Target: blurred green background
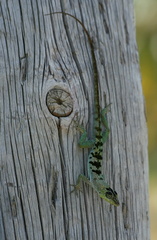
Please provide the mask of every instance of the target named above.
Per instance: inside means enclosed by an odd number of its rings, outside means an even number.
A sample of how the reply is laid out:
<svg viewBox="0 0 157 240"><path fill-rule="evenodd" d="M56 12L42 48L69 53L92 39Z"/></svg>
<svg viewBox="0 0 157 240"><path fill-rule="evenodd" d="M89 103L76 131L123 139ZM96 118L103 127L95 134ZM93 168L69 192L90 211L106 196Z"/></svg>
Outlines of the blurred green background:
<svg viewBox="0 0 157 240"><path fill-rule="evenodd" d="M138 47L139 51L140 59L140 64L142 79L143 92L145 97L147 117L148 134L149 144L149 170L150 174L149 193L150 210L151 232L151 240L157 240L157 185L156 187L157 179L157 0L135 0L136 31Z"/></svg>

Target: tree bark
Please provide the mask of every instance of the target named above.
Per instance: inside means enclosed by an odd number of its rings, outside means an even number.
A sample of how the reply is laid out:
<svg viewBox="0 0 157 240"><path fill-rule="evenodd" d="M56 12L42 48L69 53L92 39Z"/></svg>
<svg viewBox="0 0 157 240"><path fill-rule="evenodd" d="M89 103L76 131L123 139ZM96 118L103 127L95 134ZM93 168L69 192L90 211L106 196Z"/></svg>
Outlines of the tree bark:
<svg viewBox="0 0 157 240"><path fill-rule="evenodd" d="M1 102L1 148L0 179L1 189L0 240L7 240L44 240L54 239L59 240L101 239L112 240L149 240L148 189L147 131L146 126L137 47L135 36L133 1L129 0L121 0L109 1L101 0L71 1L45 0L37 1L29 0L11 1L1 0L1 45L0 52L1 74L0 78ZM82 192L69 194L72 189L70 185L75 183L79 174L84 173L87 177L87 166L88 150L82 150L77 145L80 134L75 128L74 119L85 126L91 137L93 112L93 72L89 44L81 26L73 19L67 16L57 15L45 15L57 11L65 11L79 18L88 30L94 42L96 58L100 77L99 86L101 102L101 108L105 105L103 95L106 94L107 103L112 103L111 110L107 115L110 129L109 139L104 146L104 153L103 170L106 180L119 194L120 206L116 208L99 198L96 192L88 186L83 184ZM70 96L71 112L66 116L52 116L47 107L47 94L51 88L64 90ZM63 104L58 101L58 106ZM68 106L64 106L66 111Z"/></svg>

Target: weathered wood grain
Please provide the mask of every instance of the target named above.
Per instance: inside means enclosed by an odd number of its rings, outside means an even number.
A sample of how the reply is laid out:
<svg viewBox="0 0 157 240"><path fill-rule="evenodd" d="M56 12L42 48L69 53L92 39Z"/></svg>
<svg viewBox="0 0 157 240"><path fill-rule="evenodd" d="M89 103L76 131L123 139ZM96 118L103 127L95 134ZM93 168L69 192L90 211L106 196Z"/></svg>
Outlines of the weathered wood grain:
<svg viewBox="0 0 157 240"><path fill-rule="evenodd" d="M118 0L112 1L98 0L73 1L43 0L39 1L29 0L11 1L1 0L0 39L0 90L1 144L0 181L1 187L0 236L0 240L53 240L79 240L83 239L96 240L149 240L148 191L148 175L147 134L144 110L144 105L139 68L139 62L135 34L133 1L127 0ZM112 103L108 119L111 131L108 142L104 146L104 173L108 182L118 192L121 205L117 208L100 199L90 187L83 185L83 191L77 195L70 193L72 184L76 182L77 176L81 173L87 174L87 163L88 150L79 149L77 143L80 135L73 126L76 115L79 122L84 124L92 136L93 98L93 84L91 58L88 42L82 28L73 19L60 15L44 15L54 11L66 11L80 19L89 31L93 39L100 77L100 91L102 106L104 106L104 93L106 94L108 103ZM61 118L53 117L46 107L46 94L53 86L58 86L70 92L73 99L73 111L70 116Z"/></svg>

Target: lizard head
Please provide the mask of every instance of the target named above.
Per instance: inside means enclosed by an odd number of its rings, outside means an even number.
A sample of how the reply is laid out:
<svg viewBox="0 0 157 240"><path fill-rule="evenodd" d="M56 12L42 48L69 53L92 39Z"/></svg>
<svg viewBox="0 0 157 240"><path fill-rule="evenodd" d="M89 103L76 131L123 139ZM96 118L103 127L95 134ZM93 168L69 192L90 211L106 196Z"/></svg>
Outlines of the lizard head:
<svg viewBox="0 0 157 240"><path fill-rule="evenodd" d="M115 206L119 206L119 202L117 193L109 187L105 187L98 191L99 196L111 204Z"/></svg>

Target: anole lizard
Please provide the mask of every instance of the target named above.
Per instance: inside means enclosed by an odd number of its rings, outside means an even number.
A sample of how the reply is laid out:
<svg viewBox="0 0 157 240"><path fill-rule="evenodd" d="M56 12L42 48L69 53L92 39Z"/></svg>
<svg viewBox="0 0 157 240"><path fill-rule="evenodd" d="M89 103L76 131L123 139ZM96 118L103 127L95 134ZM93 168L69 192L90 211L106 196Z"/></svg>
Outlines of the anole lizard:
<svg viewBox="0 0 157 240"><path fill-rule="evenodd" d="M77 21L82 27L85 32L89 42L91 51L92 58L94 85L94 140L88 140L87 137L87 133L83 127L79 127L79 129L82 133L81 137L79 141L79 146L83 148L92 148L88 157L88 178L82 174L79 175L76 185L72 185L74 186L74 190L72 192L76 190L80 189L80 185L81 181L83 181L90 185L91 187L95 189L99 196L104 199L111 204L115 206L119 206L119 202L118 197L116 191L112 190L106 181L105 183L104 176L102 173L103 145L106 141L109 134L109 130L106 115L109 105L106 107L101 111L99 101L99 93L98 84L99 78L96 60L94 49L93 42L87 30L81 21L74 16L68 13L64 12L52 12L54 13L47 14L45 15L56 14L62 14L67 15L71 17ZM102 132L102 123L104 124L105 128L105 132Z"/></svg>

